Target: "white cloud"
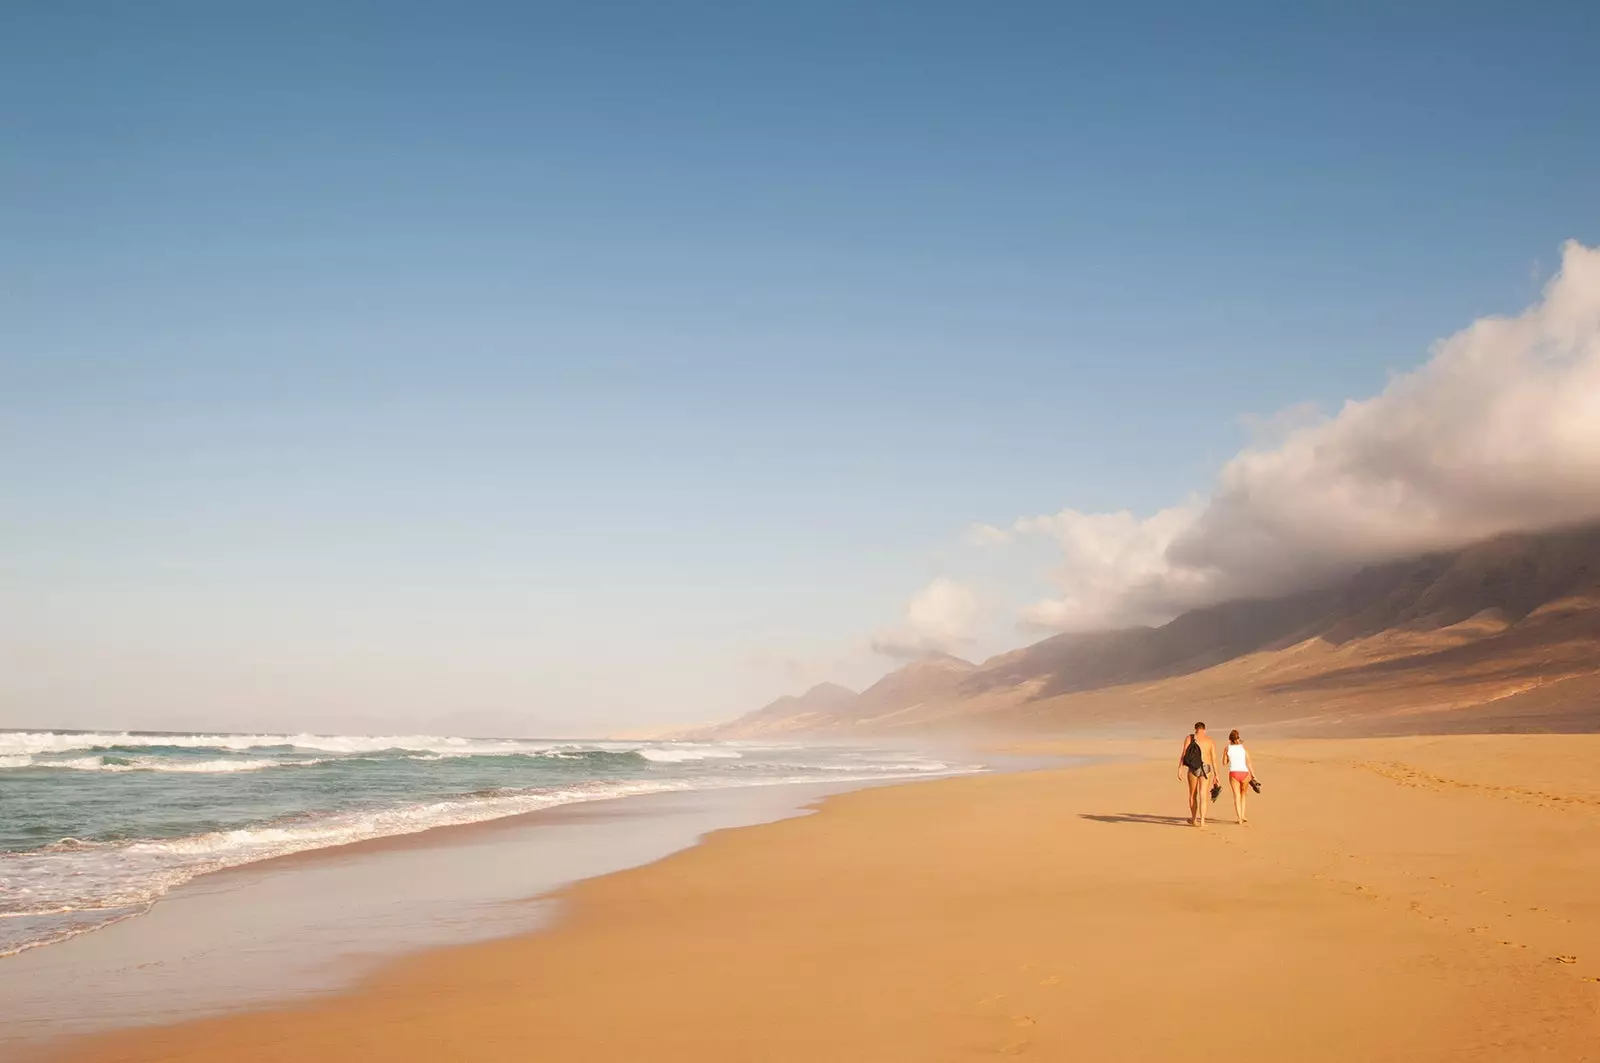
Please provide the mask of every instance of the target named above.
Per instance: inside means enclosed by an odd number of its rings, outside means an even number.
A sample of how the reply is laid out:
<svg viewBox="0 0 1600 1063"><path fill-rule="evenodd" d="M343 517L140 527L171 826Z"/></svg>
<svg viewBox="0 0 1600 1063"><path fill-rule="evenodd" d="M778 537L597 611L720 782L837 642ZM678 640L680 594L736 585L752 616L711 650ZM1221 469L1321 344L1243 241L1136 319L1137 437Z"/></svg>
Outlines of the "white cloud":
<svg viewBox="0 0 1600 1063"><path fill-rule="evenodd" d="M874 635L871 645L874 652L896 658L913 658L932 652L957 653L972 642L972 634L982 612L978 596L968 586L942 576L934 580L909 601L903 623Z"/></svg>
<svg viewBox="0 0 1600 1063"><path fill-rule="evenodd" d="M969 529L966 537L969 544L977 546L1002 545L1007 544L1013 541L1013 534L1006 530L987 524L979 523L972 525Z"/></svg>
<svg viewBox="0 0 1600 1063"><path fill-rule="evenodd" d="M1187 608L1234 597L1273 593L1310 584L1360 565L1469 542L1504 532L1549 527L1600 517L1600 250L1568 242L1560 270L1545 288L1541 301L1516 318L1487 317L1438 344L1422 368L1396 378L1375 398L1348 402L1335 417L1314 418L1301 406L1258 425L1258 439L1225 465L1209 498L1164 510L1142 520L1127 513L1085 514L1074 511L1017 520L1012 533L1053 536L1062 548L1057 595L1026 610L1023 624L1067 630L1162 621Z"/></svg>
<svg viewBox="0 0 1600 1063"><path fill-rule="evenodd" d="M1031 629L1073 630L1163 621L1169 606L1163 601L1141 602L1136 589L1156 584L1173 594L1185 586L1198 599L1206 594L1197 575L1176 570L1167 558L1175 539L1193 524L1200 508L1193 505L1172 507L1142 521L1128 512L1088 514L1066 509L1055 515L1019 519L1014 526L1016 534L1053 537L1062 552L1061 562L1053 574L1061 594L1024 609L1022 624Z"/></svg>

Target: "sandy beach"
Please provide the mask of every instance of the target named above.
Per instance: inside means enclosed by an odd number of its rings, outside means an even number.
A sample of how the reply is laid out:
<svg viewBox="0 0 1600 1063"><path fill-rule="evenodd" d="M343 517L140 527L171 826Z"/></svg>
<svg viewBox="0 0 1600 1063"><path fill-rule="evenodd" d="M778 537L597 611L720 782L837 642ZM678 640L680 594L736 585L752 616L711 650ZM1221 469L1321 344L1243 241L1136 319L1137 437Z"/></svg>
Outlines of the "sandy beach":
<svg viewBox="0 0 1600 1063"><path fill-rule="evenodd" d="M1218 1055L1305 1060L1600 1060L1600 773L1600 736L1458 736L1262 744L1255 757L1266 791L1252 803L1250 827L1236 826L1225 795L1205 831L1186 825L1173 744L1118 746L1123 759L1087 767L946 779L830 797L815 815L729 831L651 865L583 882L563 893L557 925L535 934L418 954L389 966L355 990L290 1008L103 1035L57 1045L48 1058L81 1062L240 1060L896 1061L1028 1058L1133 1060Z"/></svg>

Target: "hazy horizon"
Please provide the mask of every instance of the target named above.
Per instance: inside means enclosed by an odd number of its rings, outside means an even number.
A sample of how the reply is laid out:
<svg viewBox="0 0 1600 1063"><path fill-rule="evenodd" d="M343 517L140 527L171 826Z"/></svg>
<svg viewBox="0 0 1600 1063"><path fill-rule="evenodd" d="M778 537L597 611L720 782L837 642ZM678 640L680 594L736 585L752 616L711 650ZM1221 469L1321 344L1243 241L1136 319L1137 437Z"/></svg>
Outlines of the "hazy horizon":
<svg viewBox="0 0 1600 1063"><path fill-rule="evenodd" d="M929 650L979 660L1059 631L1161 621L1199 604L1290 589L1364 563L1600 516L1600 95L1591 12L1306 12L1160 5L1117 11L808 5L804 10L506 5L282 5L251 11L174 4L13 8L0 14L0 86L17 101L0 176L0 727L589 737L725 719L826 680L855 688Z"/></svg>

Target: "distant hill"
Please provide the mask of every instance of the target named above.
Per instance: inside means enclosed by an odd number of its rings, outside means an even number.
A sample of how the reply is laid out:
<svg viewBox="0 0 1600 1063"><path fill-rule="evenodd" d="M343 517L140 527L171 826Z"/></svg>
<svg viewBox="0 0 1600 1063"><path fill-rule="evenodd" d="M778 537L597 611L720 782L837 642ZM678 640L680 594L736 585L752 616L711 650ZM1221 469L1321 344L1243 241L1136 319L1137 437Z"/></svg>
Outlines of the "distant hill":
<svg viewBox="0 0 1600 1063"><path fill-rule="evenodd" d="M857 693L837 684L822 683L797 696L783 696L729 724L716 728L719 737L730 738L835 729L852 721L849 709L858 697Z"/></svg>
<svg viewBox="0 0 1600 1063"><path fill-rule="evenodd" d="M1306 732L1452 729L1469 726L1600 730L1600 525L1545 533L1517 535L1365 569L1331 585L1268 599L1233 601L1188 612L1165 625L1056 636L976 665L943 654L916 660L857 695L832 685L779 701L711 732L726 737L782 733L854 734L906 730L1113 730L1128 733L1168 729L1208 713L1233 725L1269 725Z"/></svg>
<svg viewBox="0 0 1600 1063"><path fill-rule="evenodd" d="M949 655L929 654L887 675L859 694L832 683L819 684L798 697L785 696L728 724L711 729L718 738L748 738L778 734L853 731L868 723L882 725L905 713L911 713L945 695L957 681L975 671L974 664Z"/></svg>

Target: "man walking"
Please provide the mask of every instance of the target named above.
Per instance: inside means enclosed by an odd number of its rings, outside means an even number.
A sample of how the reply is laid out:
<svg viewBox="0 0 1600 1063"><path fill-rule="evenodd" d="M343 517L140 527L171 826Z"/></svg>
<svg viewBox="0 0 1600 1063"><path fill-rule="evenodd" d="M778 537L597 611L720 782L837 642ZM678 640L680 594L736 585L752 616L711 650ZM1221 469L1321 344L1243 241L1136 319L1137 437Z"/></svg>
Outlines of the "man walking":
<svg viewBox="0 0 1600 1063"><path fill-rule="evenodd" d="M1185 738L1179 761L1179 778L1187 778L1190 812L1190 824L1204 828L1211 780L1217 778L1216 755L1214 743L1208 736L1204 722L1195 722L1193 733Z"/></svg>

